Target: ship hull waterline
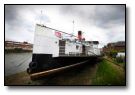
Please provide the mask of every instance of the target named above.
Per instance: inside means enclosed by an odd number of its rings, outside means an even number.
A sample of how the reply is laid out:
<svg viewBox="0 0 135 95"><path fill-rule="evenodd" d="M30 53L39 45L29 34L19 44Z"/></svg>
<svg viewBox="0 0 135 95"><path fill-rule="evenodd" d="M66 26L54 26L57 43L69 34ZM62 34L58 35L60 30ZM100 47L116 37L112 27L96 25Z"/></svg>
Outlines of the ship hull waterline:
<svg viewBox="0 0 135 95"><path fill-rule="evenodd" d="M31 79L36 79L40 77L47 76L54 73L59 72L63 70L79 66L80 65L90 62L88 63L95 63L93 62L97 63L96 62L99 58L101 56L66 56L52 57L52 55L48 54L33 54L32 61L29 65L29 69L28 67L27 71L30 75Z"/></svg>

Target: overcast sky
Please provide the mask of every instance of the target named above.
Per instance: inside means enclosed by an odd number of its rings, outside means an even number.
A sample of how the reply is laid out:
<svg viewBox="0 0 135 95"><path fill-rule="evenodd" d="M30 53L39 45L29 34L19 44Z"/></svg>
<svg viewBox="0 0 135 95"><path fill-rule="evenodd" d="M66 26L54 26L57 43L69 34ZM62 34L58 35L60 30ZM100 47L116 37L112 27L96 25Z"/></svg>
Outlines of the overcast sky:
<svg viewBox="0 0 135 95"><path fill-rule="evenodd" d="M77 31L80 30L83 32L83 36L86 40L99 41L100 43L100 48L104 45L109 42L124 41L125 41L125 6L123 5L6 5L5 8L5 40L22 41L20 42L27 41L33 44L34 37L35 25L36 23L40 23L44 24L49 27L59 30L69 33L73 33L74 35L77 35ZM73 32L73 19L74 21L74 33ZM41 13L41 9L42 11L42 16Z"/></svg>

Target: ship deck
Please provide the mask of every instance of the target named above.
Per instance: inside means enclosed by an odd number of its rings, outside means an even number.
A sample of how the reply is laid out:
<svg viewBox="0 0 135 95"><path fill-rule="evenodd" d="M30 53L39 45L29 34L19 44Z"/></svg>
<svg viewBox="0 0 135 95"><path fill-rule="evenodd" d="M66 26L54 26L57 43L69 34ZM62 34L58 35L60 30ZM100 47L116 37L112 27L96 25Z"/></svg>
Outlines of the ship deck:
<svg viewBox="0 0 135 95"><path fill-rule="evenodd" d="M85 58L83 57L87 58L100 57L102 56L100 55L93 55L89 56L85 55L77 56L71 55L67 56L66 55L62 56L58 56L63 58L64 57L74 57Z"/></svg>

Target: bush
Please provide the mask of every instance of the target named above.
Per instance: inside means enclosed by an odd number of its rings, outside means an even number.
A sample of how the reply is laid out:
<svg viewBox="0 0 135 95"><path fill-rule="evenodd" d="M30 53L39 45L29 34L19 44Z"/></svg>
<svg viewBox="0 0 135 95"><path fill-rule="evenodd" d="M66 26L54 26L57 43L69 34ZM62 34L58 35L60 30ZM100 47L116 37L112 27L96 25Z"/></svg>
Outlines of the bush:
<svg viewBox="0 0 135 95"><path fill-rule="evenodd" d="M122 63L125 62L125 57L119 56L121 57L117 57L116 60L118 63Z"/></svg>
<svg viewBox="0 0 135 95"><path fill-rule="evenodd" d="M15 48L14 51L17 52L22 52L22 48Z"/></svg>
<svg viewBox="0 0 135 95"><path fill-rule="evenodd" d="M111 51L109 54L111 57L116 58L117 52L118 51Z"/></svg>

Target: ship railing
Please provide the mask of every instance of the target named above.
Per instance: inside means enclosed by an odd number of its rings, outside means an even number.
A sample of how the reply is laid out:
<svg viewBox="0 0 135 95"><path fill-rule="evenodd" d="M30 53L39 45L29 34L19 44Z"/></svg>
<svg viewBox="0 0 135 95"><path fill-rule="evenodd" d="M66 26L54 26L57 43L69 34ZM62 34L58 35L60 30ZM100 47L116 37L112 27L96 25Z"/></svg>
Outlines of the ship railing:
<svg viewBox="0 0 135 95"><path fill-rule="evenodd" d="M65 53L65 50L61 50L59 53L59 56L97 56L101 55L100 50L97 48L93 48L95 49L90 50L86 53L73 52Z"/></svg>
<svg viewBox="0 0 135 95"><path fill-rule="evenodd" d="M92 56L87 54L81 53L79 53L71 52L67 54L64 54L64 52L60 52L59 55L60 56L77 56L75 57L80 56L85 56L83 57L88 56Z"/></svg>

